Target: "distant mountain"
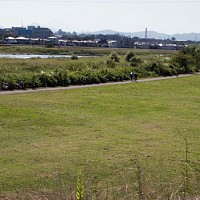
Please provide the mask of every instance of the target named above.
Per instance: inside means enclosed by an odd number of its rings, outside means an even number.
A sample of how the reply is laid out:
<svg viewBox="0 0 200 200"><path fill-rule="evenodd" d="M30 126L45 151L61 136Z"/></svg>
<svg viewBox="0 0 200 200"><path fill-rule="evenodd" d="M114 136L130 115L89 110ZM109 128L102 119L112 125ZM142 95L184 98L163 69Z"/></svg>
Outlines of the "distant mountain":
<svg viewBox="0 0 200 200"><path fill-rule="evenodd" d="M149 38L164 39L168 39L169 37L169 35L164 33L160 33L153 31L148 31L147 36ZM135 36L143 38L145 37L145 35L144 31L142 32L143 31L139 32L132 33L132 36Z"/></svg>
<svg viewBox="0 0 200 200"><path fill-rule="evenodd" d="M102 31L91 32L87 32L84 34L92 34L96 35L100 34L107 35L111 35L118 34L116 33L123 34L121 33L116 31L110 30L100 30Z"/></svg>
<svg viewBox="0 0 200 200"><path fill-rule="evenodd" d="M181 41L185 41L189 40L194 41L200 41L200 33L192 33L172 34L172 35L164 33L160 33L153 31L148 31L148 38L153 38L165 40L163 39L170 39L174 37L176 40ZM85 33L88 34L93 34L97 35L99 34L108 35L106 34L111 35L118 34L126 36L134 37L138 37L143 38L145 37L145 33L144 31L136 32L121 32L110 30L101 30L103 31L89 32Z"/></svg>
<svg viewBox="0 0 200 200"><path fill-rule="evenodd" d="M184 33L182 34L173 34L172 37L174 37L178 40L182 40L183 41L187 40L196 41L200 41L200 33Z"/></svg>

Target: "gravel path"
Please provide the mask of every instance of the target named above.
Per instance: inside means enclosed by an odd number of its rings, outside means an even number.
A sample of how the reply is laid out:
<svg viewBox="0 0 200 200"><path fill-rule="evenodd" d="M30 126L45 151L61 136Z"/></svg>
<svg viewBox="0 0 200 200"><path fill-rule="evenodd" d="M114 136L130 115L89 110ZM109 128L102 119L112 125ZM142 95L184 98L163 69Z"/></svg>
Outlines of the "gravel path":
<svg viewBox="0 0 200 200"><path fill-rule="evenodd" d="M70 86L64 87L52 87L44 88L30 89L22 90L4 91L0 91L0 95L17 94L28 93L39 92L50 91L65 90L79 88L95 87L100 86L116 85L121 84L125 84L133 82L131 81L124 81L122 82L117 82L101 83L99 84L83 85ZM174 76L166 77L162 77L150 78L137 80L137 83L143 82L154 81L169 79L177 78L188 77L186 76L200 75L200 73L194 73L196 74L191 74L179 75L178 77ZM134 82L133 83L134 85Z"/></svg>

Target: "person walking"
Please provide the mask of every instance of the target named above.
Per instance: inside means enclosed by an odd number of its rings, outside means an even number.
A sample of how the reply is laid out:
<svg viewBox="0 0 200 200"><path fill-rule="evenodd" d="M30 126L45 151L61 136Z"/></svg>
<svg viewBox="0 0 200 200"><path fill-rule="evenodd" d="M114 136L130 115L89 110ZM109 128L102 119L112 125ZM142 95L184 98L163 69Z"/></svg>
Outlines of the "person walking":
<svg viewBox="0 0 200 200"><path fill-rule="evenodd" d="M176 77L178 77L179 73L178 68L176 71Z"/></svg>
<svg viewBox="0 0 200 200"><path fill-rule="evenodd" d="M132 82L134 79L134 74L131 70L130 74L130 78Z"/></svg>
<svg viewBox="0 0 200 200"><path fill-rule="evenodd" d="M134 77L135 83L137 81L138 77L136 73L134 73Z"/></svg>
<svg viewBox="0 0 200 200"><path fill-rule="evenodd" d="M24 83L21 79L18 85L19 85L19 90L25 89L24 88Z"/></svg>

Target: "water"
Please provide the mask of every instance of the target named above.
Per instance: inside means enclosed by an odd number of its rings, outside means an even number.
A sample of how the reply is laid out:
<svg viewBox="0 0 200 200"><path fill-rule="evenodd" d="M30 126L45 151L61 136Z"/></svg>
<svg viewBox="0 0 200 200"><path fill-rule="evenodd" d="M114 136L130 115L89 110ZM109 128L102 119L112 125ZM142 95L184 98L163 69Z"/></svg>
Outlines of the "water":
<svg viewBox="0 0 200 200"><path fill-rule="evenodd" d="M29 54L31 55L21 54L14 54L16 55L12 54L0 54L0 58L12 58L23 59L38 58L44 58L42 59L47 58L69 58L72 56L70 55L35 55ZM89 57L87 56L77 56L80 57Z"/></svg>

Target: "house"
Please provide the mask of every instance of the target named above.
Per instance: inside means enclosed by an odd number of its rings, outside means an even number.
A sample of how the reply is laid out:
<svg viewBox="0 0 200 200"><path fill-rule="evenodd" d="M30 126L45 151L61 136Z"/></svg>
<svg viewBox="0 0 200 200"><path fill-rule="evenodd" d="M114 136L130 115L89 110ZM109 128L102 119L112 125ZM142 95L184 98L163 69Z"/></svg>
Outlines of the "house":
<svg viewBox="0 0 200 200"><path fill-rule="evenodd" d="M52 37L48 37L48 41L49 40L51 44L56 45L60 44L59 43L59 38L54 36L50 36Z"/></svg>
<svg viewBox="0 0 200 200"><path fill-rule="evenodd" d="M31 39L27 38L21 36L16 38L17 44L30 44L30 40Z"/></svg>
<svg viewBox="0 0 200 200"><path fill-rule="evenodd" d="M17 42L17 40L13 37L10 36L10 37L5 38L3 41L4 44L16 44Z"/></svg>
<svg viewBox="0 0 200 200"><path fill-rule="evenodd" d="M151 45L150 43L142 42L135 42L134 45L135 48L144 49L150 49Z"/></svg>
<svg viewBox="0 0 200 200"><path fill-rule="evenodd" d="M111 48L117 48L117 41L115 40L108 40L108 46Z"/></svg>

